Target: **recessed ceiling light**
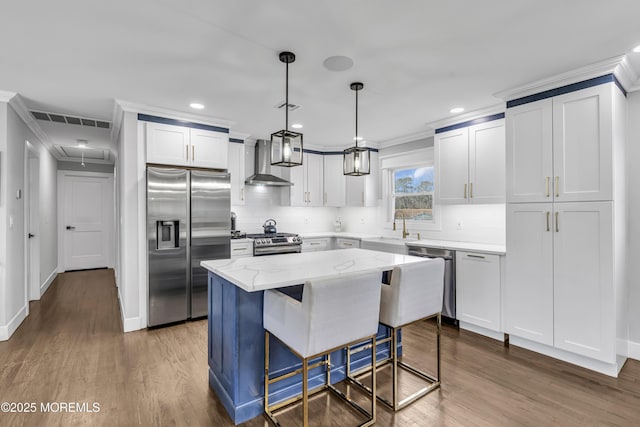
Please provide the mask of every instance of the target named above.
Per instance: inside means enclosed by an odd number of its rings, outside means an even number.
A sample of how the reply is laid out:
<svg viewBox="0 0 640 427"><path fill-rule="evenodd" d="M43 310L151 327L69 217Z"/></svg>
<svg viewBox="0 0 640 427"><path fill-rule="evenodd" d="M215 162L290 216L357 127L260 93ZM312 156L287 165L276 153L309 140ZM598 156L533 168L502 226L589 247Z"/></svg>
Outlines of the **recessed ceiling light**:
<svg viewBox="0 0 640 427"><path fill-rule="evenodd" d="M347 70L353 67L354 62L351 58L344 56L333 56L326 58L323 62L324 67L329 70L338 72Z"/></svg>
<svg viewBox="0 0 640 427"><path fill-rule="evenodd" d="M298 123L294 123L296 124L292 124L291 127L295 129L299 129L303 128L303 125Z"/></svg>
<svg viewBox="0 0 640 427"><path fill-rule="evenodd" d="M450 110L450 113L454 113L454 114L463 112L464 110L464 108L462 107L455 107Z"/></svg>
<svg viewBox="0 0 640 427"><path fill-rule="evenodd" d="M353 139L359 141L360 141L364 138L363 137L357 136L358 137L354 137Z"/></svg>
<svg viewBox="0 0 640 427"><path fill-rule="evenodd" d="M635 53L640 53L640 45L639 45L635 47L633 49L634 54Z"/></svg>
<svg viewBox="0 0 640 427"><path fill-rule="evenodd" d="M83 139L77 139L77 147L80 148L86 148L88 143L88 141Z"/></svg>
<svg viewBox="0 0 640 427"><path fill-rule="evenodd" d="M204 109L204 105L199 103L191 103L190 106L191 108L196 109Z"/></svg>

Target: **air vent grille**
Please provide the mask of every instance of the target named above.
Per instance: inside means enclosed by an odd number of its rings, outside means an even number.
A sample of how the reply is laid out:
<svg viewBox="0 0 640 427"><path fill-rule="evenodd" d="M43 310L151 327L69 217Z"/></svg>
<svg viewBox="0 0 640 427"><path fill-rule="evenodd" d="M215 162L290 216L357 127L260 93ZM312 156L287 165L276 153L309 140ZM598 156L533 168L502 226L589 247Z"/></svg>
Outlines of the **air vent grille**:
<svg viewBox="0 0 640 427"><path fill-rule="evenodd" d="M278 109L282 109L287 105L289 111L294 111L301 108L303 106L290 103L288 103L288 105L284 100L274 106Z"/></svg>
<svg viewBox="0 0 640 427"><path fill-rule="evenodd" d="M75 125L80 125L90 127L106 129L111 129L111 122L103 121L87 118L78 117L62 115L51 113L34 111L30 111L33 117L38 120L60 123L70 124Z"/></svg>

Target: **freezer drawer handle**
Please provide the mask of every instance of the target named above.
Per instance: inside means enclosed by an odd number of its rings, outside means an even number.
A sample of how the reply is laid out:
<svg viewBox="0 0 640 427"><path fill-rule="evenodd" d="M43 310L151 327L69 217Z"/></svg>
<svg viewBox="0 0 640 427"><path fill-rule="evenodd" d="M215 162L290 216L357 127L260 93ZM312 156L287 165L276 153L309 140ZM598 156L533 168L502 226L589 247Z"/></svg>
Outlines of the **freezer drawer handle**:
<svg viewBox="0 0 640 427"><path fill-rule="evenodd" d="M468 257L472 258L485 259L485 256L469 254L467 254L467 258Z"/></svg>
<svg viewBox="0 0 640 427"><path fill-rule="evenodd" d="M66 229L69 230L75 230L76 227L74 226L66 226Z"/></svg>

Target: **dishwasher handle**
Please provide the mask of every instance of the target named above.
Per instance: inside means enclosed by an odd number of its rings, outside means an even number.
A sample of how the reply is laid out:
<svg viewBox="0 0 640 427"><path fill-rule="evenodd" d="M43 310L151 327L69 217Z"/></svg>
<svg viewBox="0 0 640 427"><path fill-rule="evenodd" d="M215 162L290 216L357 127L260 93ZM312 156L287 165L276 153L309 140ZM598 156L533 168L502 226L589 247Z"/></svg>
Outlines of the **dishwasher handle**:
<svg viewBox="0 0 640 427"><path fill-rule="evenodd" d="M439 250L439 253L431 253L422 249L418 250L408 249L408 255L429 258L433 259L436 258L441 258L445 260L453 260L455 255L454 251L446 250Z"/></svg>

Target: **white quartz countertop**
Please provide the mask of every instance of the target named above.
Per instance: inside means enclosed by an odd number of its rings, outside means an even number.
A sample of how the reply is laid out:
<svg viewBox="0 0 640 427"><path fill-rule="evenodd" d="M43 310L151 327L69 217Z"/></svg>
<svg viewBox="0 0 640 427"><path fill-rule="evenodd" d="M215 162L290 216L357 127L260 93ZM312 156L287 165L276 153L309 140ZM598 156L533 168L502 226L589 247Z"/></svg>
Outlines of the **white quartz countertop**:
<svg viewBox="0 0 640 427"><path fill-rule="evenodd" d="M345 232L334 232L329 231L325 232L301 233L303 240L306 239L329 237L337 237L373 241L380 240L387 244L394 244L440 248L463 251L478 252L501 255L506 255L506 245L501 245L478 243L429 239L423 239L419 240L412 238L404 240L400 238L384 237L379 234L353 233Z"/></svg>
<svg viewBox="0 0 640 427"><path fill-rule="evenodd" d="M250 292L301 284L308 280L330 278L351 273L373 270L383 271L390 270L399 265L417 262L428 262L427 258L352 248L315 252L286 254L221 260L202 261L201 266L225 279L244 290Z"/></svg>

